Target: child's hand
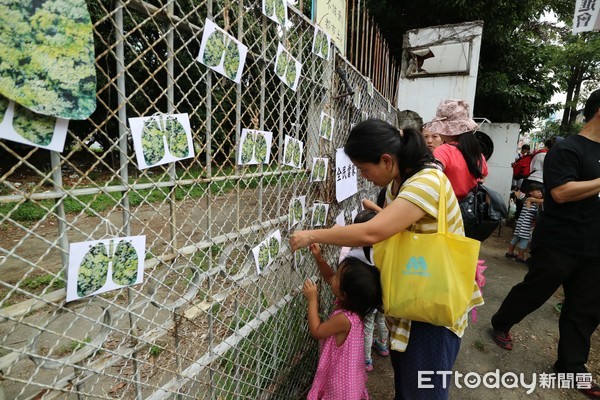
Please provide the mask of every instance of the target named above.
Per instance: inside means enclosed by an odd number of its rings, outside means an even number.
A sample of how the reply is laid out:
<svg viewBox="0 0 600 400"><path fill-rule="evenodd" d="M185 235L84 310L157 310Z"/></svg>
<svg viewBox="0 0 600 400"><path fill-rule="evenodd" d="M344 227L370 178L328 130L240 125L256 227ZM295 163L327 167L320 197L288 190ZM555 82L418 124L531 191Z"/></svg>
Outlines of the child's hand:
<svg viewBox="0 0 600 400"><path fill-rule="evenodd" d="M309 249L315 260L321 259L322 257L321 249L319 244L315 243L309 245Z"/></svg>
<svg viewBox="0 0 600 400"><path fill-rule="evenodd" d="M303 285L302 292L305 297L310 301L316 301L317 299L317 287L315 283L310 279L306 279Z"/></svg>

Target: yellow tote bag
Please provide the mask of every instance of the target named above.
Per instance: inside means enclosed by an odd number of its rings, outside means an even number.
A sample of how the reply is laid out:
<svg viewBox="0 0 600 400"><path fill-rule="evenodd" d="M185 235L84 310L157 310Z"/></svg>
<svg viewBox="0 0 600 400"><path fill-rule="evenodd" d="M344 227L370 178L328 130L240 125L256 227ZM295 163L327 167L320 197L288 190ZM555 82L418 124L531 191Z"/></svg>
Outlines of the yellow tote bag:
<svg viewBox="0 0 600 400"><path fill-rule="evenodd" d="M466 312L473 293L476 268L478 260L480 245L479 241L455 234L447 232L446 199L445 181L441 181L441 187L438 216L438 232L430 234L416 233L412 231L404 231L374 245L374 261L381 274L381 281L383 292L383 304L385 314L394 317L430 323L439 326L452 326Z"/></svg>

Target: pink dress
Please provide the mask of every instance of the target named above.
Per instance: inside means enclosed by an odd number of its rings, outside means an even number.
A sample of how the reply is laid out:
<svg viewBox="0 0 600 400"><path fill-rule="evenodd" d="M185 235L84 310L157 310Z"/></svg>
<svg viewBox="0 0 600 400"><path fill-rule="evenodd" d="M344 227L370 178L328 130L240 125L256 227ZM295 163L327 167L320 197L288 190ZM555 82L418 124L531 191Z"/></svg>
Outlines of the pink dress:
<svg viewBox="0 0 600 400"><path fill-rule="evenodd" d="M345 313L351 324L351 328L346 339L342 345L338 347L336 343L335 335L328 338L321 342L321 353L315 377L310 391L306 400L358 400L369 399L366 385L367 379L364 357L364 324L357 314L339 308L331 314L330 318L339 313Z"/></svg>

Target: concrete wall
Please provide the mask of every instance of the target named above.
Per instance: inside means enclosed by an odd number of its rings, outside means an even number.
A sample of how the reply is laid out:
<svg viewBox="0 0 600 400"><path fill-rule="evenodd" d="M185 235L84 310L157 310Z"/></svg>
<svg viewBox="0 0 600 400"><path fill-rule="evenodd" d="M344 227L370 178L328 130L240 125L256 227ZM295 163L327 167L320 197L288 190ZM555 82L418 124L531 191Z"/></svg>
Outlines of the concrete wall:
<svg viewBox="0 0 600 400"><path fill-rule="evenodd" d="M508 204L511 186L512 176L512 170L511 163L515 160L520 127L518 124L503 123L483 123L479 130L485 133L492 139L494 146L494 150L492 155L488 161L489 174L485 181L486 185L499 192Z"/></svg>
<svg viewBox="0 0 600 400"><path fill-rule="evenodd" d="M399 83L397 109L402 110L410 109L419 113L425 123L434 117L437 106L441 100L454 98L466 100L471 106L472 113L476 87L483 22L477 21L454 25L446 25L413 30L408 32L404 37L401 77ZM462 70L462 72L448 72L436 74L407 74L411 61L411 54L418 52L425 52L432 48L436 54L431 58L425 59L422 65L423 70L431 70L435 67L439 70L440 64L434 64L442 58L452 65L444 65L446 70ZM465 43L464 48L471 51L465 51L463 57L452 57L450 53L445 58L442 45L447 45L451 48L456 47L457 43Z"/></svg>

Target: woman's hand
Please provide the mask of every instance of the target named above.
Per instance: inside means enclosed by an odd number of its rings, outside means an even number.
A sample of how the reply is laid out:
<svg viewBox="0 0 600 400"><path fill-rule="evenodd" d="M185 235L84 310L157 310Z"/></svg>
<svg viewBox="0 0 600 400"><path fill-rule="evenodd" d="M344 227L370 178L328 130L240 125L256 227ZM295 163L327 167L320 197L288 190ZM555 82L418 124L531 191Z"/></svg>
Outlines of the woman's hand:
<svg viewBox="0 0 600 400"><path fill-rule="evenodd" d="M317 295L318 293L316 284L310 279L308 279L304 282L302 290L303 295L307 298L309 302L316 301L317 301L318 297Z"/></svg>
<svg viewBox="0 0 600 400"><path fill-rule="evenodd" d="M312 240L311 231L296 231L292 233L289 239L291 250L294 251L308 246L315 241Z"/></svg>

